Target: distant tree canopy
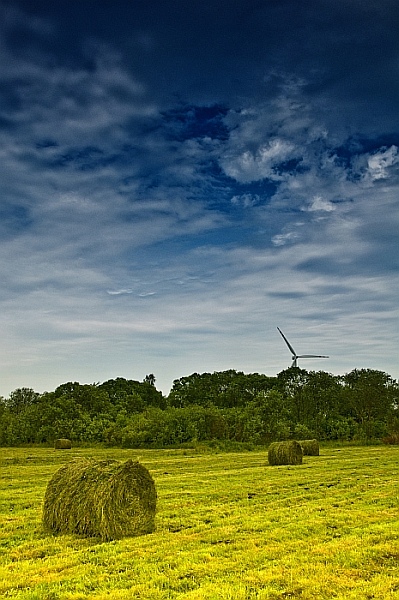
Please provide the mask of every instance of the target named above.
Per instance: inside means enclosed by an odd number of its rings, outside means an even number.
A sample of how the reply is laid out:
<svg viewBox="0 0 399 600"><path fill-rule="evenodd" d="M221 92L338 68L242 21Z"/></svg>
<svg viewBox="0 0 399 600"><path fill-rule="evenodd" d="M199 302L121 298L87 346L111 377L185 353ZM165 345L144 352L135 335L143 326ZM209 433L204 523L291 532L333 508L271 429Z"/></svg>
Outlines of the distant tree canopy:
<svg viewBox="0 0 399 600"><path fill-rule="evenodd" d="M259 392L273 389L277 378L256 374L246 374L232 370L227 371L201 374L195 373L189 376L174 381L168 400L170 406L183 407L191 404L206 405L213 405L220 408L231 408L247 405Z"/></svg>
<svg viewBox="0 0 399 600"><path fill-rule="evenodd" d="M98 388L106 393L113 404L119 404L125 402L129 403L129 398L139 397L141 400L141 410L149 406L155 406L161 408L166 408L166 400L160 391L155 388L155 379L154 375L147 375L143 382L118 378L109 380L99 385Z"/></svg>
<svg viewBox="0 0 399 600"><path fill-rule="evenodd" d="M128 447L156 447L205 441L226 440L256 444L265 444L275 440L316 437L321 440L357 440L363 442L392 434L399 435L399 383L386 373L370 369L356 369L343 376L337 376L321 371L314 372L292 367L272 378L258 373L246 374L236 370L189 375L174 381L170 393L166 398L157 388L154 374L147 375L142 382L117 378L100 383L82 384L75 382L64 383L51 392L40 394L29 388L18 388L7 398L0 398L0 446L38 443L52 443L56 438L65 437L77 442L98 443Z"/></svg>

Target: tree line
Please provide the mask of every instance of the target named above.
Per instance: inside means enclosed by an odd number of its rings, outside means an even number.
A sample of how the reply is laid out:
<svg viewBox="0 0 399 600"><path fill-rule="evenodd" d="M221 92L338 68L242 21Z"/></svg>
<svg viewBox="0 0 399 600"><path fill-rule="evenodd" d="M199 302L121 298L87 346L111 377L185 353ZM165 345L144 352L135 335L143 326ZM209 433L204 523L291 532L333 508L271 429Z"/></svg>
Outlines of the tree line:
<svg viewBox="0 0 399 600"><path fill-rule="evenodd" d="M38 393L29 388L18 388L7 398L0 397L0 447L37 443L52 444L56 438L65 437L75 442L98 443L129 448L146 447L163 447L201 442L244 442L257 445L285 439L354 440L361 442L399 437L399 383L385 372L369 369L356 369L340 377L323 371L307 371L294 366L272 377L256 373L248 374L233 370L211 373L195 374L175 380L168 396L157 390L154 375L147 375L142 382L118 378L99 383L85 384L70 382L61 385L51 392Z"/></svg>

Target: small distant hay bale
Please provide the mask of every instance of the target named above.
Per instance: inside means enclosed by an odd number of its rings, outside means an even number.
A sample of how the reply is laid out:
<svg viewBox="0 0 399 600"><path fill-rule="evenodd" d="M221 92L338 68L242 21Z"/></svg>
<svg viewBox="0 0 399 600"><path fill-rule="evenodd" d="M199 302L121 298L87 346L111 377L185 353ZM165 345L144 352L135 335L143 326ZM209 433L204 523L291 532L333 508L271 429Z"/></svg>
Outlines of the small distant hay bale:
<svg viewBox="0 0 399 600"><path fill-rule="evenodd" d="M72 444L70 440L68 439L61 438L54 441L54 448L57 449L70 449L72 448Z"/></svg>
<svg viewBox="0 0 399 600"><path fill-rule="evenodd" d="M49 482L45 494L43 510L43 524L46 530L64 534L78 534L88 536L99 537L104 541L142 535L153 532L155 528L156 496L155 484L148 470L138 462L130 460L123 463L114 460L98 461L83 459L76 459L66 464L57 471Z"/></svg>
<svg viewBox="0 0 399 600"><path fill-rule="evenodd" d="M320 450L319 443L317 439L314 439L310 440L303 440L299 441L299 442L302 447L304 457L305 456L319 456L320 452Z"/></svg>
<svg viewBox="0 0 399 600"><path fill-rule="evenodd" d="M302 464L303 453L301 445L295 440L289 441L275 442L270 445L268 451L268 460L270 465L295 465Z"/></svg>

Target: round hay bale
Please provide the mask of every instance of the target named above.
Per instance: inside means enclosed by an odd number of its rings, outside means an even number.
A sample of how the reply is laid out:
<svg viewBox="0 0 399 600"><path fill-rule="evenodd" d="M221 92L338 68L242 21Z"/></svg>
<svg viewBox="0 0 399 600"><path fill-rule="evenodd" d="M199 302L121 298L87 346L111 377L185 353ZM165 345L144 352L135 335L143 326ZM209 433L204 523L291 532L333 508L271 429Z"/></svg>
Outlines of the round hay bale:
<svg viewBox="0 0 399 600"><path fill-rule="evenodd" d="M43 510L43 524L46 530L64 534L73 533L89 536L100 537L103 541L141 535L153 532L155 528L156 495L155 484L148 470L137 461L128 460L124 463L115 460L99 461L84 459L76 459L66 464L57 471L49 482L45 494Z"/></svg>
<svg viewBox="0 0 399 600"><path fill-rule="evenodd" d="M72 448L72 444L70 440L68 439L61 438L54 441L54 448L57 449L70 449Z"/></svg>
<svg viewBox="0 0 399 600"><path fill-rule="evenodd" d="M292 441L275 442L270 445L268 451L268 460L270 465L295 465L302 464L303 453L301 445L296 441L292 440Z"/></svg>
<svg viewBox="0 0 399 600"><path fill-rule="evenodd" d="M303 440L299 441L299 442L302 447L304 457L305 455L310 456L319 456L320 452L320 450L319 443L317 439L314 439L310 440Z"/></svg>

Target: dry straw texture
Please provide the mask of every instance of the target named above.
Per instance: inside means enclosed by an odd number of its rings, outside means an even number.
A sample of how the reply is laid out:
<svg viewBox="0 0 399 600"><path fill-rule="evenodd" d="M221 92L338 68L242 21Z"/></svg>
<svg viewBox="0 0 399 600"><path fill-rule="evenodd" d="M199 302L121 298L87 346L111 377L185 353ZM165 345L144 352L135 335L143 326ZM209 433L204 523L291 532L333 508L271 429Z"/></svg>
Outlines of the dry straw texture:
<svg viewBox="0 0 399 600"><path fill-rule="evenodd" d="M317 439L314 439L310 440L303 440L299 441L299 442L302 447L304 457L305 455L312 456L319 456L320 452L320 450L319 443Z"/></svg>
<svg viewBox="0 0 399 600"><path fill-rule="evenodd" d="M73 533L98 537L105 541L124 537L141 535L153 532L155 528L156 492L154 481L146 468L138 462L129 460L124 463L115 460L99 461L83 459L76 459L63 466L54 474L47 487L44 500L43 515L43 522L45 529L59 533Z"/></svg>
<svg viewBox="0 0 399 600"><path fill-rule="evenodd" d="M303 451L301 445L296 441L284 441L282 442L275 442L270 445L268 451L268 460L270 465L295 465L302 464Z"/></svg>
<svg viewBox="0 0 399 600"><path fill-rule="evenodd" d="M54 448L57 449L70 449L72 448L72 444L70 440L68 439L61 438L54 441Z"/></svg>

